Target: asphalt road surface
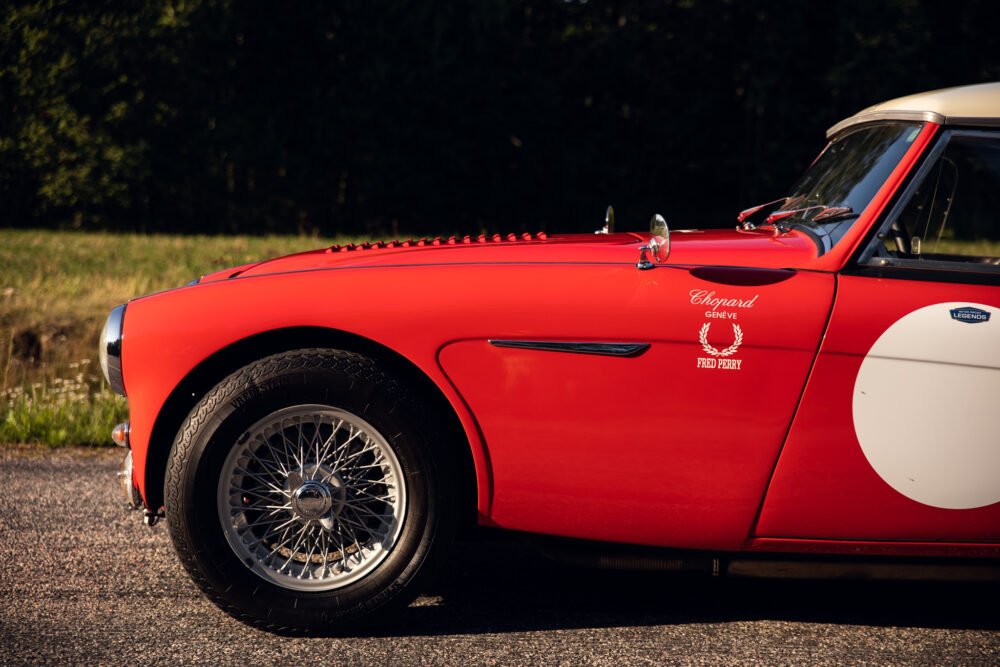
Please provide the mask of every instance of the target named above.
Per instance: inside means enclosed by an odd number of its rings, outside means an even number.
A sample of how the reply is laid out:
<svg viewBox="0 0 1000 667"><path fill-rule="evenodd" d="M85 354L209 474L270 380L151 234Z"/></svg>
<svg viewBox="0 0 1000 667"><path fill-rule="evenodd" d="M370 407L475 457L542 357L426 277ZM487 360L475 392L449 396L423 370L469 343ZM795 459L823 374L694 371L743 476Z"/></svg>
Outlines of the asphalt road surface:
<svg viewBox="0 0 1000 667"><path fill-rule="evenodd" d="M391 664L523 665L534 664L598 665L661 664L1000 664L1000 587L969 584L759 581L662 574L642 574L575 569L547 562L516 543L492 542L460 545L451 561L447 578L376 635L363 637L286 638L256 630L228 617L204 599L179 566L163 525L150 529L121 508L114 477L119 451L0 449L0 663L233 664Z"/></svg>

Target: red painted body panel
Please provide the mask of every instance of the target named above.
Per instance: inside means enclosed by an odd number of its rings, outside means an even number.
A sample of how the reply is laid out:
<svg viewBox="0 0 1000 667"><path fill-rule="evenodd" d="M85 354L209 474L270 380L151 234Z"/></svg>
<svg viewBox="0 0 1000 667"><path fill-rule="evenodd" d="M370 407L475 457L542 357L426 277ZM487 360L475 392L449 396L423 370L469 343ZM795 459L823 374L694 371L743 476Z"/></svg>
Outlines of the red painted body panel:
<svg viewBox="0 0 1000 667"><path fill-rule="evenodd" d="M493 465L494 497L490 517L500 527L591 539L696 548L739 549L748 534L810 366L832 300L833 276L810 273L660 269L648 272L629 269L609 271L580 297L540 283L532 302L510 310L476 339L449 343L440 354L441 364L478 420ZM494 347L485 339L509 337L528 340L606 340L651 343L650 349L636 358L616 358ZM729 360L740 369L698 368L698 358L712 359L699 344L699 330L709 322L709 340L722 349L733 340L732 324L738 324L746 337ZM691 293L711 293L752 304L748 307L718 308L692 303ZM560 300L559 317L552 317L550 304ZM768 409L762 411L757 397L766 397Z"/></svg>
<svg viewBox="0 0 1000 667"><path fill-rule="evenodd" d="M932 507L907 498L881 479L866 459L855 431L851 408L854 386L862 361L878 337L897 319L925 305L953 301L967 301L1000 307L1000 289L991 286L842 276L830 326L763 506L756 534L762 537L907 540L911 541L1000 542L1000 503L974 509L955 510ZM922 419L925 415L886 415L886 419Z"/></svg>
<svg viewBox="0 0 1000 667"><path fill-rule="evenodd" d="M297 326L326 327L353 333L393 348L423 371L444 393L454 407L467 432L477 470L480 508L487 507L489 495L489 466L470 417L436 364L439 328L457 319L452 297L454 275L417 267L403 271L369 272L328 271L228 280L170 291L130 302L125 318L122 365L130 404L131 440L136 483L145 495L147 449L155 420L174 387L204 359L234 343L258 333ZM433 290L439 297L421 309L400 309L400 303L420 298L420 289ZM406 297L405 284L415 285L413 273L421 274L419 289Z"/></svg>
<svg viewBox="0 0 1000 667"><path fill-rule="evenodd" d="M761 229L750 231L724 230L683 230L671 233L671 252L666 264L725 266L748 266L764 268L781 268L812 269L817 259L817 247L804 233L795 231L777 236L769 229Z"/></svg>

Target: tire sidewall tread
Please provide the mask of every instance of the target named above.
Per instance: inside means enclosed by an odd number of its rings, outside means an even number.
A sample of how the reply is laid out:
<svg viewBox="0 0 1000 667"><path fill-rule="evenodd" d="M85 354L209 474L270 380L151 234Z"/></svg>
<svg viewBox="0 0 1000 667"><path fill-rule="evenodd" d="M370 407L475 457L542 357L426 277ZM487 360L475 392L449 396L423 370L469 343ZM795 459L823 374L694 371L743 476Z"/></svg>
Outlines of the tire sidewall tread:
<svg viewBox="0 0 1000 667"><path fill-rule="evenodd" d="M449 504L443 496L440 470L443 458L434 450L437 438L431 421L423 418L421 407L407 389L374 360L350 351L315 348L282 353L266 357L231 374L200 400L180 427L169 456L165 482L165 507L170 535L181 562L199 588L218 606L241 621L284 635L355 628L409 602L413 598L438 546ZM238 437L248 426L264 415L258 411L280 409L284 403L302 401L338 407L358 414L383 435L400 461L407 484L409 500L402 531L390 554L376 569L358 581L330 591L306 592L286 590L252 573L229 547L221 528L215 503L220 465Z"/></svg>

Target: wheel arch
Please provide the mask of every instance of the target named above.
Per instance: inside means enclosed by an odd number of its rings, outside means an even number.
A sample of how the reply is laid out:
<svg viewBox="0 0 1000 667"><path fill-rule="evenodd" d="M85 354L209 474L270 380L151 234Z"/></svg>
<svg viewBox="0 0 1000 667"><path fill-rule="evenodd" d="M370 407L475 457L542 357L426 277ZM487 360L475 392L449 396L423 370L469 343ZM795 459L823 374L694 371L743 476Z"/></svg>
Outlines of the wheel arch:
<svg viewBox="0 0 1000 667"><path fill-rule="evenodd" d="M219 350L201 362L182 379L167 398L155 419L147 449L144 486L147 506L157 508L163 505L165 470L174 438L183 421L201 398L213 387L236 370L266 356L302 348L330 348L346 350L366 355L385 364L392 373L428 402L432 414L436 416L447 442L448 461L458 479L459 507L469 508L461 517L462 526L474 524L476 515L479 479L468 436L454 407L439 386L421 369L402 355L372 340L343 331L318 327L293 327L264 332L239 340Z"/></svg>

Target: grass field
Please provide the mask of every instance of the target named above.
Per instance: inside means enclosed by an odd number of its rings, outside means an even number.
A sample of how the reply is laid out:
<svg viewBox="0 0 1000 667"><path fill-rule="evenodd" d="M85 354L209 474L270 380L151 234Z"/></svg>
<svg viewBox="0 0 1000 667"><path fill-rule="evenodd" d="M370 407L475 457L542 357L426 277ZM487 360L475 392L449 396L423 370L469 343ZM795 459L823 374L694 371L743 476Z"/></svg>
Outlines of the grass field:
<svg viewBox="0 0 1000 667"><path fill-rule="evenodd" d="M219 269L280 255L359 239L276 236L255 237L243 236L222 237L83 233L15 230L0 230L0 443L109 444L110 427L126 418L125 400L111 393L102 379L97 359L97 342L101 325L111 308L138 295L182 285L199 276Z"/></svg>

